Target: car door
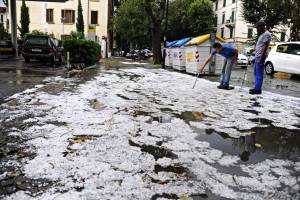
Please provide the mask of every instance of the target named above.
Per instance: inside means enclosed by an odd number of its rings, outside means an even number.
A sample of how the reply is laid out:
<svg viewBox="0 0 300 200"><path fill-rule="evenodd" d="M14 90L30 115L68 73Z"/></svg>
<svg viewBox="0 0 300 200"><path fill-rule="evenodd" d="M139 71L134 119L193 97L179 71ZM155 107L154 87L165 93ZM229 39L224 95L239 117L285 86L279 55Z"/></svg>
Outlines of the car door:
<svg viewBox="0 0 300 200"><path fill-rule="evenodd" d="M282 44L277 46L276 52L275 54L271 54L270 57L272 56L271 62L272 62L274 66L274 70L276 71L283 72L287 72L287 64L289 60L289 56L288 51L289 44Z"/></svg>
<svg viewBox="0 0 300 200"><path fill-rule="evenodd" d="M294 43L289 45L288 52L290 59L287 66L290 73L300 74L300 44Z"/></svg>

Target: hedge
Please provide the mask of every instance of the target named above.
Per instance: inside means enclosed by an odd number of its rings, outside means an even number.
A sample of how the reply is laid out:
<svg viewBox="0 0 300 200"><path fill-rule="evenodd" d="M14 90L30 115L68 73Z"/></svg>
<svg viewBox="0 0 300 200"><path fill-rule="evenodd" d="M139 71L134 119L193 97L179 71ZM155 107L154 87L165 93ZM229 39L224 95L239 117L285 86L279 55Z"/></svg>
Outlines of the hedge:
<svg viewBox="0 0 300 200"><path fill-rule="evenodd" d="M93 65L94 64L98 62L99 60L101 49L100 45L96 42L89 40L72 38L71 39L65 40L63 43L65 53L70 51L70 62L73 63L83 63L87 66Z"/></svg>

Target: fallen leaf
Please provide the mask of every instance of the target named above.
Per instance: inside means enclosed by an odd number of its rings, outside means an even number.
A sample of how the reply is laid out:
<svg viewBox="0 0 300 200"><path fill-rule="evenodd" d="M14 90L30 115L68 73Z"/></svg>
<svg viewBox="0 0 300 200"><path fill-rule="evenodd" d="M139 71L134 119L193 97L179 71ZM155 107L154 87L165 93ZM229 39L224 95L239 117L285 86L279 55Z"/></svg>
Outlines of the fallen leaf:
<svg viewBox="0 0 300 200"><path fill-rule="evenodd" d="M193 200L193 198L191 197L181 197L180 200Z"/></svg>

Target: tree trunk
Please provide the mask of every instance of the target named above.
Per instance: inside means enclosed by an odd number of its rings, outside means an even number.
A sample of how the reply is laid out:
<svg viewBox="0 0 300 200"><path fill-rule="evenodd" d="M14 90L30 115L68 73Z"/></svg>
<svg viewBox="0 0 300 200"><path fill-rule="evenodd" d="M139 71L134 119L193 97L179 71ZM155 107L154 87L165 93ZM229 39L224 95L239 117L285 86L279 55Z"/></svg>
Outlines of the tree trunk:
<svg viewBox="0 0 300 200"><path fill-rule="evenodd" d="M153 60L154 64L161 64L162 62L161 44L161 27L160 23L155 23L151 29L152 34L152 38L153 56Z"/></svg>

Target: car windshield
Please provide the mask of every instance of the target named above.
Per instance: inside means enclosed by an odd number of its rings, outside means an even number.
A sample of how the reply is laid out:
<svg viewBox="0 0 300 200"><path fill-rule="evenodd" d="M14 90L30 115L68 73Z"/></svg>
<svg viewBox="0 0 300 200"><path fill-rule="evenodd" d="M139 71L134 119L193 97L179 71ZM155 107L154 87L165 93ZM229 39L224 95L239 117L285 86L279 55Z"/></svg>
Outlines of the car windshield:
<svg viewBox="0 0 300 200"><path fill-rule="evenodd" d="M35 37L33 38L29 38L26 42L27 44L36 45L47 45L48 43L48 39L44 37Z"/></svg>

